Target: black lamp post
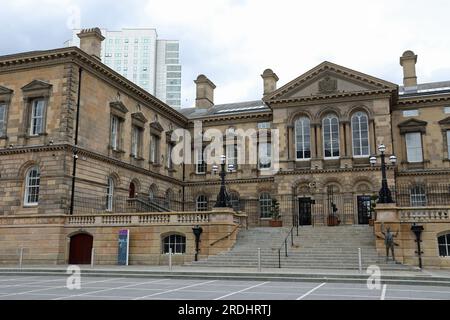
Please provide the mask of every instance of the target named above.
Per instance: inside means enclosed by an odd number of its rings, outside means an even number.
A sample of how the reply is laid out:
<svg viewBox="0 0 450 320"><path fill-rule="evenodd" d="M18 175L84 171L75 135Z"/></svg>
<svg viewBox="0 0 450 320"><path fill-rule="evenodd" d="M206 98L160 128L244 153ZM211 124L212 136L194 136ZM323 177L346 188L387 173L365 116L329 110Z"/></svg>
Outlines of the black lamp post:
<svg viewBox="0 0 450 320"><path fill-rule="evenodd" d="M421 270L422 268L422 258L421 256L423 252L421 250L421 242L422 242L421 238L421 234L424 229L425 228L421 225L416 225L416 223L413 223L412 227L411 225L411 231L415 234L416 238L417 246L417 252L419 259L419 266Z"/></svg>
<svg viewBox="0 0 450 320"><path fill-rule="evenodd" d="M382 144L378 147L378 149L381 154L380 158L381 158L382 183L381 190L380 188L378 203L394 203L393 199L392 198L391 192L388 186L386 174L386 165L385 156L386 146ZM391 155L389 158L391 164L395 165L397 161L397 159L395 155ZM377 160L375 156L371 156L373 157L370 157L370 161L371 165L375 165Z"/></svg>
<svg viewBox="0 0 450 320"><path fill-rule="evenodd" d="M226 189L225 182L225 178L227 173L225 169L226 162L226 158L224 154L221 157L221 170L220 174L221 180L221 187L218 195L217 198L216 204L213 206L216 208L232 207L231 200L230 202L230 197ZM215 174L216 173L218 172L218 168L217 164L212 166L212 170ZM228 167L229 171L233 170L234 166L230 164Z"/></svg>
<svg viewBox="0 0 450 320"><path fill-rule="evenodd" d="M200 241L200 236L203 231L203 229L198 225L196 225L196 226L192 228L195 238L195 261L198 261L199 243Z"/></svg>

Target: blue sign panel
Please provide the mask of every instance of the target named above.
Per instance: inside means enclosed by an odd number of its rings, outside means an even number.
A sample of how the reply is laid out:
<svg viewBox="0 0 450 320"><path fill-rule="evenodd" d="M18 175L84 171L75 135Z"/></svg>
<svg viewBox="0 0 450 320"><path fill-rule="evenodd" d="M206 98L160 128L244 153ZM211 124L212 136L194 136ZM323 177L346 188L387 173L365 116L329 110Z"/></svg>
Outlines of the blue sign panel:
<svg viewBox="0 0 450 320"><path fill-rule="evenodd" d="M129 230L121 230L119 231L118 244L118 265L128 265L129 249Z"/></svg>

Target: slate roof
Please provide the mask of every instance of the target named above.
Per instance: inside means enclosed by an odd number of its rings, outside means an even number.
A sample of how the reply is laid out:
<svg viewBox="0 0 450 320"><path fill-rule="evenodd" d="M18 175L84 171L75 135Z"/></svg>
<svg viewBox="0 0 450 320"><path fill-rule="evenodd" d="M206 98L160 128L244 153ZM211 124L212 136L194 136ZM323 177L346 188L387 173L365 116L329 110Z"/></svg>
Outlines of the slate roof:
<svg viewBox="0 0 450 320"><path fill-rule="evenodd" d="M272 111L262 100L256 100L254 101L248 101L244 102L214 105L211 107L206 109L196 108L182 108L178 111L190 119L205 117L210 116L219 116L224 115L235 114L254 113Z"/></svg>
<svg viewBox="0 0 450 320"><path fill-rule="evenodd" d="M450 93L450 81L443 81L441 82L437 82L418 84L416 88L409 88L408 87L406 91L404 86L399 86L399 93L400 97L422 96L427 95L439 94L446 93Z"/></svg>

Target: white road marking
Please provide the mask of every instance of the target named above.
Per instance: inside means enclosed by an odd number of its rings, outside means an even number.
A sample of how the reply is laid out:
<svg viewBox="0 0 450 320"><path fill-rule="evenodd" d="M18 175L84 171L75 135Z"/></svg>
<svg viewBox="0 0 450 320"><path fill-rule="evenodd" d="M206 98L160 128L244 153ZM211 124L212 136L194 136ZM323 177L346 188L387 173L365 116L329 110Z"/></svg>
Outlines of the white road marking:
<svg viewBox="0 0 450 320"><path fill-rule="evenodd" d="M21 292L8 294L4 294L0 295L0 300L3 296L4 297L19 295L37 292L54 289L65 288L66 288L66 285L62 286L57 286L40 289L25 291L26 292ZM111 279L103 280L99 281L95 281L87 282L86 284L103 282L112 281L117 279L115 278ZM55 281L57 280L53 280L51 281ZM57 279L60 280L61 282L61 279Z"/></svg>
<svg viewBox="0 0 450 320"><path fill-rule="evenodd" d="M215 300L219 300L230 296L233 295L244 292L251 289L261 286L270 282L264 282L257 285L252 286L238 291L230 293L220 297L213 299Z"/></svg>
<svg viewBox="0 0 450 320"><path fill-rule="evenodd" d="M121 286L105 289L89 292L67 296L56 298L51 300L59 300L66 299L74 297L84 296L91 295L103 292L111 291L113 290L129 288L135 286L145 284L155 283L164 281L167 279L157 279L159 280L155 280L139 283L135 283L123 286Z"/></svg>
<svg viewBox="0 0 450 320"><path fill-rule="evenodd" d="M301 300L306 297L312 293L326 284L327 283L323 283L310 290L295 300Z"/></svg>
<svg viewBox="0 0 450 320"><path fill-rule="evenodd" d="M387 284L384 284L382 290L381 297L380 295L380 300L385 300L386 290L387 288Z"/></svg>
<svg viewBox="0 0 450 320"><path fill-rule="evenodd" d="M138 300L147 298L151 297L168 293L174 292L185 289L189 288L206 284L215 282L218 280L212 280L210 281L204 282L191 285L175 289L169 290L166 291L153 294L135 298L132 300Z"/></svg>

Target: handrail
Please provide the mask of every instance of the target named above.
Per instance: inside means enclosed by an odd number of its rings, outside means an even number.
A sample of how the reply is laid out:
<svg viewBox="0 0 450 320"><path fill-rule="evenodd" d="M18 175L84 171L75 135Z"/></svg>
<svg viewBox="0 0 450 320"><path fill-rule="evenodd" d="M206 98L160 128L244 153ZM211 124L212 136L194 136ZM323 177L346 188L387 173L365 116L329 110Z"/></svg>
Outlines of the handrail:
<svg viewBox="0 0 450 320"><path fill-rule="evenodd" d="M236 225L231 232L230 232L226 235L221 238L218 239L211 243L210 246L212 246L221 241L229 237L239 229L240 225Z"/></svg>
<svg viewBox="0 0 450 320"><path fill-rule="evenodd" d="M295 226L292 226L289 232L282 243L278 250L278 261L279 263L278 267L281 268L281 251L283 246L284 246L285 252L285 257L288 257L288 251L287 240L289 237L290 235L291 239L291 248L294 244L293 237L293 231Z"/></svg>

